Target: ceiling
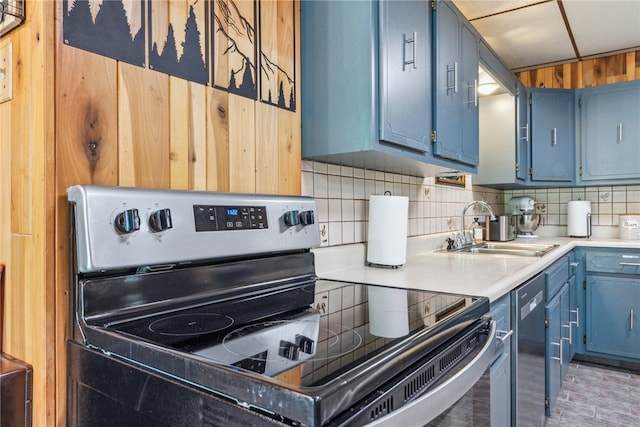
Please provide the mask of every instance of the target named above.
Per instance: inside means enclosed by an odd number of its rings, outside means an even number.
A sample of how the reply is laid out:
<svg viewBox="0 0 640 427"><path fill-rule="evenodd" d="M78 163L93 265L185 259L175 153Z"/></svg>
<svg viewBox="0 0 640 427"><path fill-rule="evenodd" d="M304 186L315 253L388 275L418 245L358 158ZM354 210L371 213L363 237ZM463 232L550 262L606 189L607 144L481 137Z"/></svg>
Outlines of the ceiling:
<svg viewBox="0 0 640 427"><path fill-rule="evenodd" d="M640 0L512 0L508 1L496 0L453 0L454 3L513 72L604 56L629 51L640 50Z"/></svg>

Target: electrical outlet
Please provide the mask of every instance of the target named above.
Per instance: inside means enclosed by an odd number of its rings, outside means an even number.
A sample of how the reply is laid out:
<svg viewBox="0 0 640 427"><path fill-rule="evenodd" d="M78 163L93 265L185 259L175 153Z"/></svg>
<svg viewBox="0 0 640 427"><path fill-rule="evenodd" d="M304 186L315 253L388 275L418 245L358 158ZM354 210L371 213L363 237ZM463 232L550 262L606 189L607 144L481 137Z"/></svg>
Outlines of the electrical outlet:
<svg viewBox="0 0 640 427"><path fill-rule="evenodd" d="M611 193L607 191L601 191L603 192L599 192L599 200L602 202L606 202L610 201L611 197Z"/></svg>
<svg viewBox="0 0 640 427"><path fill-rule="evenodd" d="M315 295L315 298L313 303L313 307L319 311L321 315L328 314L329 305L329 292L322 292Z"/></svg>
<svg viewBox="0 0 640 427"><path fill-rule="evenodd" d="M0 103L6 102L12 100L12 44L8 42L8 44L0 48Z"/></svg>

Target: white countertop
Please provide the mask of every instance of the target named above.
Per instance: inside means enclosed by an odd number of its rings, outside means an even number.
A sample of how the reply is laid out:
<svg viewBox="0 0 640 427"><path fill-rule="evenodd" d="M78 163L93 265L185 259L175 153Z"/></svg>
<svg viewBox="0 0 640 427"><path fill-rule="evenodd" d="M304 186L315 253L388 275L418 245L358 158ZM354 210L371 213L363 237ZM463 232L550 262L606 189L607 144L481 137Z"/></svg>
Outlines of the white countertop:
<svg viewBox="0 0 640 427"><path fill-rule="evenodd" d="M314 249L316 260L316 272L319 277L327 279L401 287L488 297L492 301L497 299L542 271L563 255L578 246L640 249L640 241L622 240L615 238L600 238L578 239L562 237L541 237L534 239L517 238L514 242L521 244L558 244L559 246L541 257L525 257L515 256L435 252L449 234L444 234L414 237L408 239L406 264L398 268L370 267L366 265L366 244L356 244Z"/></svg>

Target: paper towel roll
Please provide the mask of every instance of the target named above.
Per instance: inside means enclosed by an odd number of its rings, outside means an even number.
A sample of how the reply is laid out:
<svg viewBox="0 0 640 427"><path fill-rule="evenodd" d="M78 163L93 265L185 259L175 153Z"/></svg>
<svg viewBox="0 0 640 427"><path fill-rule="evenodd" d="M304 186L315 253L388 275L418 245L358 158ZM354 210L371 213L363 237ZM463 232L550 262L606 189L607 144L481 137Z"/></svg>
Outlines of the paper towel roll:
<svg viewBox="0 0 640 427"><path fill-rule="evenodd" d="M591 237L591 201L583 201L579 200L577 201L569 201L567 207L567 234L571 237Z"/></svg>
<svg viewBox="0 0 640 427"><path fill-rule="evenodd" d="M390 338L396 338L404 336L409 333L409 322L408 311L407 290L374 286L368 286L369 327L371 334L381 337Z"/></svg>
<svg viewBox="0 0 640 427"><path fill-rule="evenodd" d="M408 216L408 197L402 196L391 196L371 195L369 202L369 213L367 259L368 264L397 267L404 264L406 260L407 228Z"/></svg>

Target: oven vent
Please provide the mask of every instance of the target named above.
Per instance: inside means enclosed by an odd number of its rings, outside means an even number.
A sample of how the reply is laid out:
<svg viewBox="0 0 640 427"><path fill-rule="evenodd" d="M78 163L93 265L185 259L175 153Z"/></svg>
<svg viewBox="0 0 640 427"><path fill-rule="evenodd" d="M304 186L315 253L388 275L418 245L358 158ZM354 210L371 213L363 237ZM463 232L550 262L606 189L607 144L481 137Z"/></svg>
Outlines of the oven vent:
<svg viewBox="0 0 640 427"><path fill-rule="evenodd" d="M436 365L432 364L427 367L423 369L418 373L409 382L405 383L404 390L404 400L405 402L411 399L415 395L420 393L422 389L428 385L435 377L435 366Z"/></svg>
<svg viewBox="0 0 640 427"><path fill-rule="evenodd" d="M394 409L393 400L393 396L390 396L383 401L378 403L378 405L371 409L370 415L370 419L373 420L383 416L393 411Z"/></svg>
<svg viewBox="0 0 640 427"><path fill-rule="evenodd" d="M463 343L458 345L457 345L452 349L446 353L443 357L441 357L439 361L440 371L443 371L447 369L447 367L454 363L462 356L466 354L466 351L463 350Z"/></svg>

